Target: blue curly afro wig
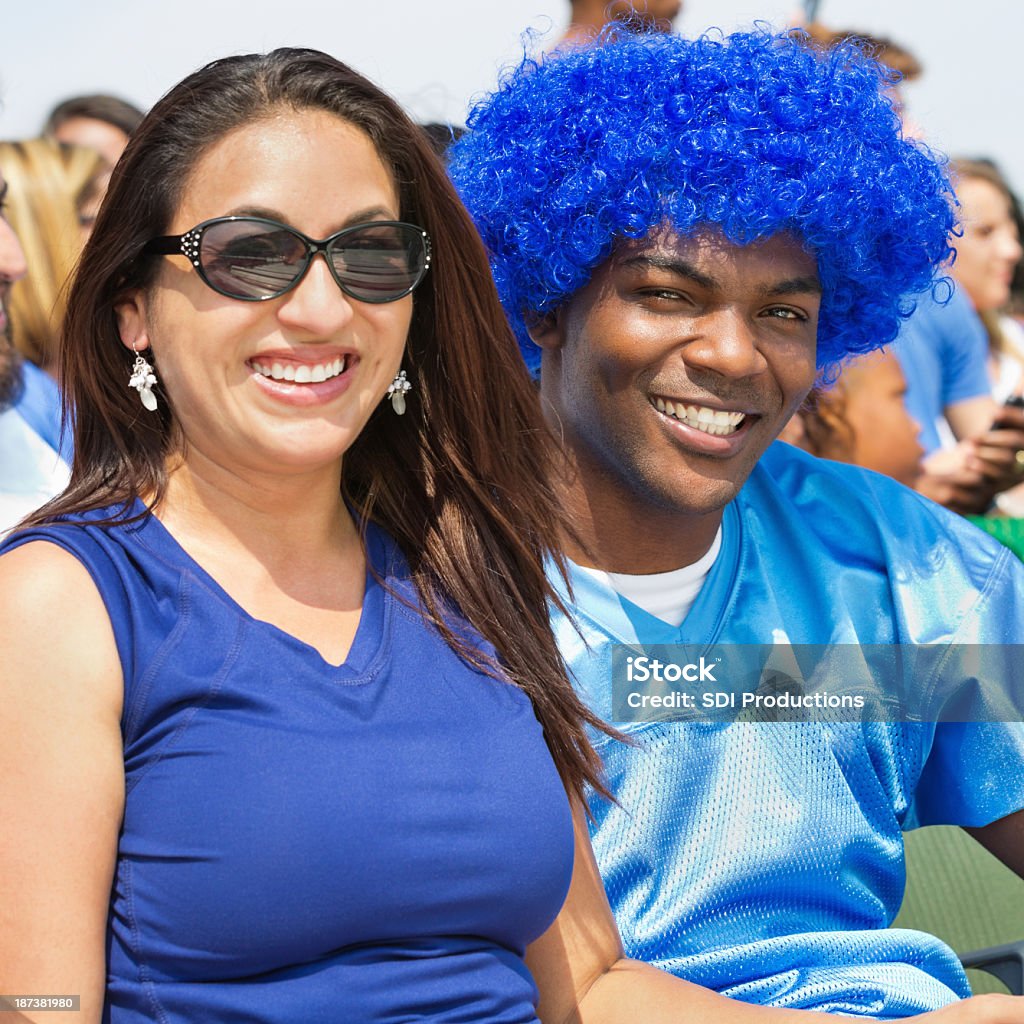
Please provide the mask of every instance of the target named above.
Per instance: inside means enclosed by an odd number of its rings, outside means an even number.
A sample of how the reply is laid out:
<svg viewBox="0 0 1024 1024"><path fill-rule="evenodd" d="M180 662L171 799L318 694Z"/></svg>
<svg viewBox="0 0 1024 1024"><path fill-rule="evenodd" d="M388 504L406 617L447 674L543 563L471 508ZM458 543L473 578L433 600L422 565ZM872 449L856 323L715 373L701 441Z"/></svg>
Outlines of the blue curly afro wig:
<svg viewBox="0 0 1024 1024"><path fill-rule="evenodd" d="M929 287L936 268L952 256L947 239L955 221L951 188L942 166L924 146L902 139L899 121L884 90L897 77L864 55L852 41L825 53L794 33L778 35L764 29L722 37L634 36L618 33L596 46L526 61L469 115L469 131L452 150L451 174L489 249L499 291L530 368L537 370L541 352L528 338L526 323L558 307L588 281L593 270L608 258L617 237L638 238L667 222L684 235L700 225L717 225L732 242L744 244L784 231L793 232L816 258L824 293L819 322L818 365L828 370L849 354L864 353L891 341L914 304L908 297Z"/></svg>

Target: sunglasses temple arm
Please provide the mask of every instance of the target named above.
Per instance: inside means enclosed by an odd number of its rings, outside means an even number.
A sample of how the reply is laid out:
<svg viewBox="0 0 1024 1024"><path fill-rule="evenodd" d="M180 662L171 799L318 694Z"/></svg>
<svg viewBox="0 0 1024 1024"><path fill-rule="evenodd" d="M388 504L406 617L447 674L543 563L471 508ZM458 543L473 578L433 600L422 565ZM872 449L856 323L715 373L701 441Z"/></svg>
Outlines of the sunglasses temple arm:
<svg viewBox="0 0 1024 1024"><path fill-rule="evenodd" d="M164 236L152 239L144 246L142 252L146 254L157 255L173 255L182 253L181 242L183 236L179 235L177 236Z"/></svg>

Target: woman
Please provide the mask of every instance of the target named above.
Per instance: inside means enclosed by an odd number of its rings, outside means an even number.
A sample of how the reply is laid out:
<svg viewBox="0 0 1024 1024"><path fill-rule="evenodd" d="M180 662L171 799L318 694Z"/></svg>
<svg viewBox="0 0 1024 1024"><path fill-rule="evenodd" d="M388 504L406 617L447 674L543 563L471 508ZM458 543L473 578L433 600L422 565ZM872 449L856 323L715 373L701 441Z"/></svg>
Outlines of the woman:
<svg viewBox="0 0 1024 1024"><path fill-rule="evenodd" d="M546 430L489 277L485 252L427 142L391 100L348 68L312 50L222 60L188 78L156 105L118 164L70 297L61 365L77 415L71 487L10 540L0 562L0 628L9 639L0 671L0 819L0 876L7 886L0 935L3 991L81 995L82 1012L47 1012L47 1022L411 1020L534 1021L538 985L543 1019L681 1020L697 1013L768 1016L623 959L580 815L582 786L598 779L583 723L596 724L573 695L548 628L543 565L555 512L547 487Z"/></svg>
<svg viewBox="0 0 1024 1024"><path fill-rule="evenodd" d="M1002 316L1010 301L1012 280L1023 253L1014 209L1015 201L1005 181L994 166L986 161L958 160L953 162L952 168L957 177L957 195L960 203L961 235L955 242L957 256L951 271L985 325L990 344L990 368L997 400L1002 401L1024 384L1024 335L1016 323Z"/></svg>
<svg viewBox="0 0 1024 1024"><path fill-rule="evenodd" d="M70 436L61 445L61 402L56 380L57 334L64 315L67 285L88 234L107 171L102 159L91 149L62 144L46 137L0 144L0 171L9 184L7 216L25 251L31 271L12 291L10 311L14 344L26 359L25 392L17 408L36 431L70 463L71 455Z"/></svg>
<svg viewBox="0 0 1024 1024"><path fill-rule="evenodd" d="M1012 396L1024 393L1024 330L1018 322L1005 314L1010 303L1012 282L1022 255L1015 198L997 168L990 161L959 159L951 164L957 179L957 196L960 203L961 234L954 244L958 255L950 271L979 317L988 339L988 372L993 397L1000 405ZM995 495L994 504L999 511L1012 517L1024 516L1024 488L1018 485ZM1024 462L1019 452L1014 468L1019 476L1024 473Z"/></svg>
<svg viewBox="0 0 1024 1024"><path fill-rule="evenodd" d="M98 1020L105 995L109 1020L324 1019L330 1006L352 1020L410 1011L432 997L491 1012L530 1003L530 984L514 953L551 923L573 863L566 798L524 694L491 677L505 675L533 698L566 786L576 795L595 770L576 705L547 631L541 557L549 515L541 450L523 438L543 432L487 279L485 256L427 147L386 98L325 55L284 52L214 64L172 90L143 125L117 170L70 298L62 369L77 415L72 485L19 535L1 562L6 621L20 636L4 680L17 734L61 747L44 758L23 750L11 830L26 843L0 870L17 885L0 957L18 991L81 991L86 1020ZM59 716L84 716L71 742L32 712L42 684ZM62 641L42 651L38 630L60 618ZM329 239L311 260L301 234ZM443 906L422 907L434 885L447 895ZM480 872L502 854L517 870Z"/></svg>
<svg viewBox="0 0 1024 1024"><path fill-rule="evenodd" d="M9 184L8 217L22 244L33 273L12 293L12 319L15 329L15 343L24 356L51 373L56 373L57 333L65 310L65 289L95 216L89 212L104 167L100 156L90 149L62 144L51 139L39 138L13 142L0 142L0 170Z"/></svg>

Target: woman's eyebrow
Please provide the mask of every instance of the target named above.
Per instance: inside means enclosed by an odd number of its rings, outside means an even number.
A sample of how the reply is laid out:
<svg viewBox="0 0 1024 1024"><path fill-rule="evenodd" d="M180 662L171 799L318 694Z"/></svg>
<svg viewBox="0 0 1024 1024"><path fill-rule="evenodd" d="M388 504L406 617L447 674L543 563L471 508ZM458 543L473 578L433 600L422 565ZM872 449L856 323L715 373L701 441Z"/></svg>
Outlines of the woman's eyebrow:
<svg viewBox="0 0 1024 1024"><path fill-rule="evenodd" d="M281 211L268 207L244 205L231 209L225 216L235 216L256 217L276 221L291 227L289 218ZM349 215L335 230L341 230L351 225L374 219L394 219L395 212L378 205L358 210Z"/></svg>

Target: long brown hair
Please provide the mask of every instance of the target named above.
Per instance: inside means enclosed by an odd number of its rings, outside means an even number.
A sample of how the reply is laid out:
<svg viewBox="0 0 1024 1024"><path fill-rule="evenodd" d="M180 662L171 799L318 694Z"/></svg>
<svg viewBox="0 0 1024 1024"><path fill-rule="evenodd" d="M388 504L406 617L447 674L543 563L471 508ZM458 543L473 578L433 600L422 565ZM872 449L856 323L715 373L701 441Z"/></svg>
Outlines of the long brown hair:
<svg viewBox="0 0 1024 1024"><path fill-rule="evenodd" d="M166 485L165 463L177 442L170 402L162 402L156 413L142 412L136 395L126 387L133 357L120 342L113 307L127 292L152 285L156 260L141 253L146 240L166 233L192 169L207 150L232 130L290 108L326 110L366 132L398 185L401 218L425 228L433 242L433 267L416 294L404 365L414 388L404 418L379 408L345 456L343 491L361 518L378 522L394 537L410 563L427 615L461 655L486 668L486 659L465 647L445 625L446 610L454 606L498 653L504 673L530 696L566 790L580 797L586 782L601 790L598 761L585 735L584 724L602 727L574 693L548 623L548 602L556 599L542 569L545 557L554 557L560 519L550 480L552 453L539 405L493 286L485 249L430 145L393 100L347 66L316 50L279 49L267 55L236 56L214 62L182 81L157 104L139 127L118 164L70 293L62 354L62 374L69 407L75 409L75 457L69 489L29 520L37 523L60 515L122 503L137 495L163 496Z"/></svg>

